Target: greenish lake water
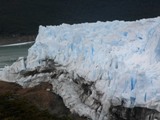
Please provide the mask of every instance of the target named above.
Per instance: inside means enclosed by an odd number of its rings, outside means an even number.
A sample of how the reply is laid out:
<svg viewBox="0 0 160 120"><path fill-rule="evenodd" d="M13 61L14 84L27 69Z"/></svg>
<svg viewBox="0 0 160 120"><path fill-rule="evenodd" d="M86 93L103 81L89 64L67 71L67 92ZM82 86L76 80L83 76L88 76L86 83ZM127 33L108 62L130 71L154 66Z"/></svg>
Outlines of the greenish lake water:
<svg viewBox="0 0 160 120"><path fill-rule="evenodd" d="M2 68L7 65L10 65L14 62L20 57L26 57L28 53L28 49L33 45L33 43L29 43L27 44L21 44L5 46L0 46L0 68Z"/></svg>

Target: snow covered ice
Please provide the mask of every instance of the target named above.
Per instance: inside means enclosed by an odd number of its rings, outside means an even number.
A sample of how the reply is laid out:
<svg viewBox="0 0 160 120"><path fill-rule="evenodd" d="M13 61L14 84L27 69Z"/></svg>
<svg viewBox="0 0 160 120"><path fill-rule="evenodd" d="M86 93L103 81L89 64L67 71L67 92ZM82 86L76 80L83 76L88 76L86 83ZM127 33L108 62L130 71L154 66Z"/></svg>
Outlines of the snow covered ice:
<svg viewBox="0 0 160 120"><path fill-rule="evenodd" d="M123 106L132 108L136 106L154 109L160 112L160 38L160 17L140 20L131 22L119 21L105 22L87 23L70 25L64 24L57 26L40 26L38 35L35 44L29 49L27 59L26 61L22 58L11 66L5 67L0 73L0 79L8 81L16 82L27 87L33 86L44 80L53 84L53 91L62 97L66 105L72 112L76 112L82 115L98 120L103 120L107 119L108 110L111 105L121 105L123 102ZM47 73L43 73L39 70L37 74L28 76L23 76L23 71L33 71L37 69L48 69L46 60L54 60L54 63L59 64L54 66L58 70L67 71L59 75L56 80L49 76L54 72ZM85 91L84 86L88 89L87 95L81 94Z"/></svg>

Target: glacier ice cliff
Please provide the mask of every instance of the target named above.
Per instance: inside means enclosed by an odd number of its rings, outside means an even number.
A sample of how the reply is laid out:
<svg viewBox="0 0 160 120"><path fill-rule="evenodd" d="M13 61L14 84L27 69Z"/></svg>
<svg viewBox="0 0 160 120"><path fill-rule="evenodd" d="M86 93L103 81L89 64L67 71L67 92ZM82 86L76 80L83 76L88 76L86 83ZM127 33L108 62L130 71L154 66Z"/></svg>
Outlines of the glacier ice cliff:
<svg viewBox="0 0 160 120"><path fill-rule="evenodd" d="M22 57L10 66L6 66L0 73L0 79L19 83L25 87L31 87L43 81L47 81L53 84L53 91L62 97L66 106L73 112L86 116L94 120L104 120L108 119L109 108L112 105L116 106L121 105L128 108L139 107L143 107L156 110L160 112L160 38L160 17L155 18L138 20L131 22L119 21L105 22L87 23L70 25L64 24L57 26L45 26L47 27L40 26L38 35L35 43L28 51L28 55L26 60Z"/></svg>

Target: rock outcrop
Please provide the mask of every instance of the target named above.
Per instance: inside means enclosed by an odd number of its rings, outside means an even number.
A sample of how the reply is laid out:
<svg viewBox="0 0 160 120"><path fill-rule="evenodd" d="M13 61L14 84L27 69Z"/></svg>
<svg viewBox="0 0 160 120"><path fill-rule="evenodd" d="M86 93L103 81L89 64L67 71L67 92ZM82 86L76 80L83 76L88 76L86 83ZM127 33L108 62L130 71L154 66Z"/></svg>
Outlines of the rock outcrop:
<svg viewBox="0 0 160 120"><path fill-rule="evenodd" d="M46 82L43 82L36 86L31 88L21 88L23 87L15 83L11 83L2 81L0 81L0 96L6 95L13 95L17 97L23 98L27 100L32 104L39 108L39 109L43 111L45 110L49 111L50 114L56 116L58 118L66 117L66 120L68 116L70 118L68 119L77 120L86 120L86 118L80 117L76 114L71 114L71 113L68 108L66 108L61 97L51 92L52 90L52 85Z"/></svg>

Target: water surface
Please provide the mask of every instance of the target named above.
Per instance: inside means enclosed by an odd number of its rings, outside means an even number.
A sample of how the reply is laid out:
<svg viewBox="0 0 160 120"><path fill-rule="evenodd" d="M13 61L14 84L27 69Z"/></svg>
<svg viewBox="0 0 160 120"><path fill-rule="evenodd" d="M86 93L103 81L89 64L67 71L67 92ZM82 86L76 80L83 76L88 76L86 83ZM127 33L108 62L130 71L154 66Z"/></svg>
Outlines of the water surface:
<svg viewBox="0 0 160 120"><path fill-rule="evenodd" d="M1 68L7 65L10 65L14 62L20 57L26 57L28 53L28 49L34 44L32 43L28 43L26 44L16 44L4 46L0 46L0 68Z"/></svg>

